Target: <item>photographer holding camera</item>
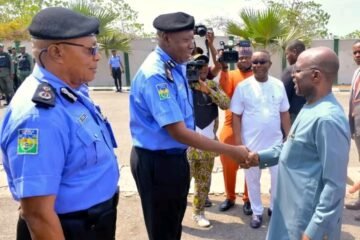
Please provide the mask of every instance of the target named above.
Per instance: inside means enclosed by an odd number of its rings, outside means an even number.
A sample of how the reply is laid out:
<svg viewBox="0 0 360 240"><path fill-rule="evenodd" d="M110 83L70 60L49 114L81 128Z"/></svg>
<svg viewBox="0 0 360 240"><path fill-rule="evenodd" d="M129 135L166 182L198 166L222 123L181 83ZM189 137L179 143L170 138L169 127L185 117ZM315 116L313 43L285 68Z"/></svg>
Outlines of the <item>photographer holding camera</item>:
<svg viewBox="0 0 360 240"><path fill-rule="evenodd" d="M249 42L243 41L235 47L238 54L237 69L228 71L228 62L233 61L236 59L233 52L227 51L228 55L224 55L224 50L220 51L219 60L221 61L222 69L219 82L221 87L231 99L238 83L253 75L251 67L252 65L251 60L252 54L252 50ZM240 165L225 155L221 154L220 157L222 163L226 196L226 198L224 202L220 204L219 209L221 211L226 211L234 206L236 198L235 190L237 169L238 170ZM226 110L224 125L220 134L220 141L224 143L235 145L234 135L232 125L232 114L230 110ZM252 215L251 205L249 200L246 182L244 183L244 193L242 198L244 203L243 208L244 215Z"/></svg>
<svg viewBox="0 0 360 240"><path fill-rule="evenodd" d="M210 80L214 79L219 73L220 72L222 68L222 64L218 61L217 56L217 51L215 47L214 46L214 41L215 37L214 32L212 28L207 28L203 25L196 25L194 29L194 33L195 35L199 35L201 37L205 37L205 44L207 48L207 54L206 54L209 58L209 54L211 55L212 61L214 65L208 67L208 74L206 78ZM204 54L204 52L202 48L196 46L192 54L194 56L197 54Z"/></svg>
<svg viewBox="0 0 360 240"><path fill-rule="evenodd" d="M209 59L206 55L197 54L193 57L194 65L199 73L198 81L193 81L191 85L193 96L193 102L196 128L196 132L211 139L217 140L216 134L218 127L218 107L224 110L229 108L230 100L227 96L221 89L215 81L206 79L211 68L208 67ZM206 200L210 189L211 175L214 163L214 159L218 154L208 151L204 151L190 146L187 151L187 156L190 166L190 172L195 181L193 203L193 213L192 217L199 227L209 227L211 224L209 220L205 217L204 212Z"/></svg>

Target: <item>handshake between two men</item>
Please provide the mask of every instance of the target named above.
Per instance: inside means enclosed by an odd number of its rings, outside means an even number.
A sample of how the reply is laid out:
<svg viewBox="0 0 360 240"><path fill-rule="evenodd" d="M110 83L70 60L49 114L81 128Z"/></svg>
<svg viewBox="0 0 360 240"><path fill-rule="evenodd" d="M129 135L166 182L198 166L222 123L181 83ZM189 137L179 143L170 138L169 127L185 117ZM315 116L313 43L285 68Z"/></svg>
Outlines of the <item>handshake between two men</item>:
<svg viewBox="0 0 360 240"><path fill-rule="evenodd" d="M258 166L259 166L259 155L255 152L250 151L246 146L242 145L238 145L237 147L236 145L235 157L231 156L233 160L237 162L240 166L242 168L247 169L251 167Z"/></svg>

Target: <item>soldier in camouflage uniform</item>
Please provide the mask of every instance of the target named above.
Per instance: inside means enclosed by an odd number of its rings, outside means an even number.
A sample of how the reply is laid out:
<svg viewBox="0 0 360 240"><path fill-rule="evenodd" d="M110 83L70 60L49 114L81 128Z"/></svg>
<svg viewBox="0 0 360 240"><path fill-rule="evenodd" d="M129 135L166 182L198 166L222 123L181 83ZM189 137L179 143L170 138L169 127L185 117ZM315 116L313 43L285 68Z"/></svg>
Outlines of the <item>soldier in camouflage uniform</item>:
<svg viewBox="0 0 360 240"><path fill-rule="evenodd" d="M11 99L14 94L13 85L13 79L12 81L14 71L13 66L10 55L6 52L4 52L4 46L1 42L0 44L0 86L1 92L5 94L6 102L7 103L4 105L8 105Z"/></svg>
<svg viewBox="0 0 360 240"><path fill-rule="evenodd" d="M208 75L208 66L209 58L204 55L195 55L194 60L203 64L202 68L200 70L200 80L197 82L192 84L196 127L196 131L206 137L213 139L217 139L216 134L218 127L218 107L224 110L229 108L230 100L225 93L221 90L216 82L212 80L206 80L206 76ZM193 176L195 180L195 186L193 202L193 219L200 227L208 227L212 224L205 217L204 213L205 203L210 187L211 175L214 163L214 159L217 155L216 153L204 151L190 147L189 146L187 153L188 161L189 159L191 177Z"/></svg>
<svg viewBox="0 0 360 240"><path fill-rule="evenodd" d="M18 55L17 74L19 85L30 75L32 67L33 60L30 54L26 53L26 49L24 45L20 46L20 54Z"/></svg>

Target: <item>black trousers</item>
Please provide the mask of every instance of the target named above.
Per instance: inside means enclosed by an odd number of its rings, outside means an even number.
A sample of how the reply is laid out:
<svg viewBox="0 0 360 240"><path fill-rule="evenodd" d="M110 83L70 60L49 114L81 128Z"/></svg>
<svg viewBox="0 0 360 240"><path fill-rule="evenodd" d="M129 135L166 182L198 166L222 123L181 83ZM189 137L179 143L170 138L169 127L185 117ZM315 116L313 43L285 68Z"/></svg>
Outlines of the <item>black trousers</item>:
<svg viewBox="0 0 360 240"><path fill-rule="evenodd" d="M185 152L181 153L171 153L164 151L152 151L140 148L133 147L131 153L131 170L137 186L141 201L146 228L150 240L181 240L182 225L181 225L187 205L187 198L190 182L190 177L189 166Z"/></svg>
<svg viewBox="0 0 360 240"><path fill-rule="evenodd" d="M122 85L121 78L122 76L120 68L112 68L112 74L116 88L117 90L122 91Z"/></svg>
<svg viewBox="0 0 360 240"><path fill-rule="evenodd" d="M65 214L58 214L66 240L115 240L116 228L116 221L117 211L116 207L118 202L118 192L112 198L106 201L96 205L86 210L79 211ZM25 220L19 217L17 227L17 240L31 240L31 236Z"/></svg>

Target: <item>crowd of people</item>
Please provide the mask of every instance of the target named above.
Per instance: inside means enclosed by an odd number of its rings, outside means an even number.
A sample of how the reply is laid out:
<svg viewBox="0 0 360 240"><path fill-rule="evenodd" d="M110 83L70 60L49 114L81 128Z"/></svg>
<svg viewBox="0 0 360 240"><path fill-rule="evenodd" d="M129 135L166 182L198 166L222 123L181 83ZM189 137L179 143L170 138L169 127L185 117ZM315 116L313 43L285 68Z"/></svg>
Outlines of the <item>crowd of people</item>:
<svg viewBox="0 0 360 240"><path fill-rule="evenodd" d="M331 49L324 47L306 48L300 40L290 42L286 49L286 56L290 66L284 70L281 80L269 75L272 54L265 50L255 50L250 46L236 45L238 57L237 69L229 71L227 62L222 61L224 52L214 48L214 34L211 30L206 35L209 51L208 55L194 45L195 18L185 13L178 12L160 15L154 19L153 26L157 31L158 45L147 57L133 79L129 98L130 128L133 144L130 157L131 169L140 197L148 238L152 240L166 239L181 239L182 223L187 204L187 198L191 176L195 179L192 219L201 227L209 227L212 223L205 217L205 207L212 204L208 199L214 158L219 155L223 166L226 199L219 206L219 211L226 211L235 205L236 197L235 191L236 173L239 168L245 169L245 177L243 213L251 216L250 225L254 229L262 226L264 207L260 201L261 169L268 168L271 175L271 201L267 213L270 220L267 239L340 240L350 142L352 137L360 151L360 103L359 99L360 67L355 71L351 89L349 122L331 90L339 68L339 59ZM5 59L9 57L1 51L4 46L0 45L1 87L9 103L0 130L0 139L4 166L13 198L20 202L17 236L18 240L43 239L65 239L69 240L96 239L106 240L115 239L117 214L119 169L114 150L117 146L111 126L99 107L90 98L87 84L94 79L98 62L101 58L96 37L100 28L99 19L82 15L66 8L45 8L35 15L28 30L32 38L32 51L36 63L30 75L31 64L20 63L26 58L24 50L17 59L18 79L22 86L15 93L10 78L14 72L14 61ZM120 59L114 50L108 63L116 84L117 91L121 91L121 74L123 67ZM197 65L196 78L189 81L186 64L191 60ZM360 66L360 40L353 44L354 61ZM219 126L219 108L226 111L219 141L216 135ZM360 194L358 200L345 206L349 209L360 210ZM360 182L351 188L352 193L360 190ZM52 27L48 28L44 22L52 22Z"/></svg>
<svg viewBox="0 0 360 240"><path fill-rule="evenodd" d="M0 96L1 100L5 100L4 106L7 106L11 100L14 94L21 84L30 74L33 67L33 60L30 54L26 53L26 48L24 45L20 45L18 50L14 47L10 47L7 53L4 49L4 44L0 42Z"/></svg>

